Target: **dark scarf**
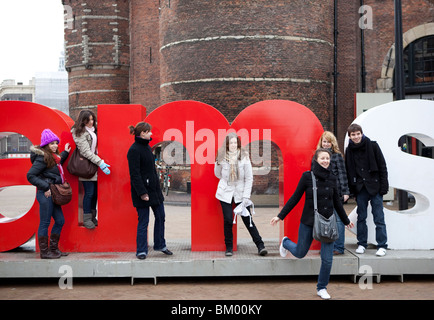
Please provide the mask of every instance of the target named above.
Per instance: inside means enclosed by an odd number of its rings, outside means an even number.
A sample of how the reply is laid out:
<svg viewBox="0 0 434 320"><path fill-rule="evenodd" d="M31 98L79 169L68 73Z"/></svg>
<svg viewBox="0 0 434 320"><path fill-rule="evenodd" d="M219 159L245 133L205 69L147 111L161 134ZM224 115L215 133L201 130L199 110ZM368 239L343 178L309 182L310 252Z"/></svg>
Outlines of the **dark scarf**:
<svg viewBox="0 0 434 320"><path fill-rule="evenodd" d="M136 142L142 145L146 146L150 145L149 144L152 139L151 137L150 140L144 139L139 136L135 136L135 142Z"/></svg>
<svg viewBox="0 0 434 320"><path fill-rule="evenodd" d="M322 167L316 160L313 160L312 165L312 170L316 178L323 180L327 180L329 177L331 173L331 171L327 168Z"/></svg>
<svg viewBox="0 0 434 320"><path fill-rule="evenodd" d="M364 135L363 136L361 141L359 144L355 144L351 139L349 142L348 149L346 155L347 160L350 165L347 168L351 183L355 183L357 178L356 170L356 166L354 157L354 153L360 152L361 153L365 153L367 157L367 161L368 167L369 172L374 172L378 171L378 168L373 149L372 143L370 139Z"/></svg>

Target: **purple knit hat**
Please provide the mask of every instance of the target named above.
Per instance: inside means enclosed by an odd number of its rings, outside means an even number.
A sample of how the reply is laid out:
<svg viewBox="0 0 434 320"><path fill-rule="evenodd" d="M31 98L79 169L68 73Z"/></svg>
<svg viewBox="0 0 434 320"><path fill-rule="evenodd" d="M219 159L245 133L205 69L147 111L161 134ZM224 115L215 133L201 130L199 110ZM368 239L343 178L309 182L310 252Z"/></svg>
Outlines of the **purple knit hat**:
<svg viewBox="0 0 434 320"><path fill-rule="evenodd" d="M58 143L60 143L60 139L49 129L45 129L41 134L41 140L40 147L41 147L45 146L54 141L58 141Z"/></svg>

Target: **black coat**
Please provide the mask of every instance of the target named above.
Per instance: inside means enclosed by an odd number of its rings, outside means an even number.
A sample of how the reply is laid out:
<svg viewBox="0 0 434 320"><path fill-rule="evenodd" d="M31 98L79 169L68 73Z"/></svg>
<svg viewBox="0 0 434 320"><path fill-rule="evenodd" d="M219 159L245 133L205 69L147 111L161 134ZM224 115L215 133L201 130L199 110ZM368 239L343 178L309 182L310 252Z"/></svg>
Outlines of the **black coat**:
<svg viewBox="0 0 434 320"><path fill-rule="evenodd" d="M378 194L383 195L387 193L389 188L388 179L388 173L386 163L383 155L379 146L375 141L371 141L368 137L364 136L359 144L354 144L351 140L346 150L345 159L349 185L351 193L356 195L364 186L370 195L374 195Z"/></svg>
<svg viewBox="0 0 434 320"><path fill-rule="evenodd" d="M27 174L27 179L32 185L36 186L38 190L47 191L50 189L50 184L61 184L62 182L59 169L56 165L48 169L46 162L44 160L44 152L37 146L33 146L29 149L31 150L30 158L32 165ZM61 159L59 164L63 164L68 157L69 153L67 151L63 151L60 155Z"/></svg>
<svg viewBox="0 0 434 320"><path fill-rule="evenodd" d="M344 224L348 225L350 222L342 205L337 188L336 178L329 170L324 168L314 161L312 165L312 170L315 174L317 189L317 202L318 210L324 217L329 218L334 213L333 209L335 209ZM305 193L305 202L301 218L302 223L309 226L313 226L314 220L313 186L311 172L307 171L302 174L296 189L294 193L282 209L278 216L282 221L286 216L298 203Z"/></svg>
<svg viewBox="0 0 434 320"><path fill-rule="evenodd" d="M140 208L157 205L163 202L164 198L162 193L158 176L155 167L155 158L149 145L150 140L146 140L139 137L135 137L135 141L130 148L127 154L129 168L131 187L131 192L133 207ZM149 201L145 201L140 198L143 194L148 194L149 198Z"/></svg>

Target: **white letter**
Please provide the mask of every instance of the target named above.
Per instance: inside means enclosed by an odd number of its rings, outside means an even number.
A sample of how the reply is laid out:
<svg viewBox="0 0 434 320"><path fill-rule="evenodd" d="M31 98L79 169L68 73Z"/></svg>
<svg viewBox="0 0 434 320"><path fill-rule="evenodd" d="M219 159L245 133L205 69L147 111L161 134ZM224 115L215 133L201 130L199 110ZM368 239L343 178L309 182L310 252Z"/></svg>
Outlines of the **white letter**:
<svg viewBox="0 0 434 320"><path fill-rule="evenodd" d="M215 139L214 134L212 130L203 128L197 131L195 141L203 141L206 137L206 141L197 147L195 157L198 164L214 164L215 160Z"/></svg>
<svg viewBox="0 0 434 320"><path fill-rule="evenodd" d="M187 150L187 155L192 155L186 159L186 164L194 164L194 142L195 138L194 133L194 121L186 121L186 139L185 146Z"/></svg>
<svg viewBox="0 0 434 320"><path fill-rule="evenodd" d="M222 306L220 305L216 305L216 314L222 314Z"/></svg>
<svg viewBox="0 0 434 320"><path fill-rule="evenodd" d="M263 148L262 152L263 156L259 156L259 148L260 144L259 129L252 129L251 138L251 161L253 165L262 165L256 173L260 175L265 175L269 173L271 168L271 129L264 129L262 139Z"/></svg>
<svg viewBox="0 0 434 320"><path fill-rule="evenodd" d="M68 5L63 5L64 9L64 28L69 29L73 29L73 24L74 18L73 14L72 7Z"/></svg>
<svg viewBox="0 0 434 320"><path fill-rule="evenodd" d="M360 7L358 12L364 15L359 19L359 27L362 29L373 29L373 19L372 8L368 5L364 5ZM365 12L366 10L366 14L364 14ZM366 20L366 24L365 22Z"/></svg>
<svg viewBox="0 0 434 320"><path fill-rule="evenodd" d="M359 274L362 273L363 273L363 275L359 280L358 284L360 289L362 290L369 289L373 289L372 283L373 275L372 269L371 266L367 265L362 265L364 266L360 266L359 270ZM364 282L365 278L366 280L366 285Z"/></svg>
<svg viewBox="0 0 434 320"><path fill-rule="evenodd" d="M389 185L394 188L407 191L415 196L415 205L411 209L400 211L395 211L383 208L388 238L388 248L404 250L434 250L434 159L414 155L403 152L398 145L399 138L405 135L416 137L428 147L434 146L434 102L425 100L413 100L409 99L396 101L372 108L360 115L354 122L361 125L364 134L372 140L377 141L381 149L387 164ZM372 214L368 211L368 242L376 245L375 230ZM349 216L350 220L354 222L357 218L356 207Z"/></svg>
<svg viewBox="0 0 434 320"><path fill-rule="evenodd" d="M59 288L63 290L64 289L73 289L72 279L73 275L73 272L71 266L67 265L61 265L59 269L59 273L64 273L64 275L60 277L58 284L59 284Z"/></svg>
<svg viewBox="0 0 434 320"><path fill-rule="evenodd" d="M177 129L172 128L165 131L163 137L163 141L171 141L173 136L173 142L169 143L164 149L163 157L163 161L168 165L172 165L176 163L182 163L182 159L183 151L183 136L181 131Z"/></svg>

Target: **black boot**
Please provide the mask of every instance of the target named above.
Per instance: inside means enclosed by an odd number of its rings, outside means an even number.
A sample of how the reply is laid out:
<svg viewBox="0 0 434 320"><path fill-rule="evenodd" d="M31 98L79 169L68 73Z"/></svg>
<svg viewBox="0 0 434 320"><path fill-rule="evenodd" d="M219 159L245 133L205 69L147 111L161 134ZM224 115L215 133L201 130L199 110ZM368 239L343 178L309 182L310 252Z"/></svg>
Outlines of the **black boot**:
<svg viewBox="0 0 434 320"><path fill-rule="evenodd" d="M263 243L260 245L258 245L258 253L260 256L264 256L268 254L268 252L265 248L264 244Z"/></svg>
<svg viewBox="0 0 434 320"><path fill-rule="evenodd" d="M61 235L55 234L51 234L50 239L50 251L55 255L67 256L69 254L67 253L59 251L58 244L60 236Z"/></svg>
<svg viewBox="0 0 434 320"><path fill-rule="evenodd" d="M49 250L48 241L48 236L39 236L38 238L38 242L39 246L40 254L41 259L55 259L60 258L60 254L57 255Z"/></svg>

